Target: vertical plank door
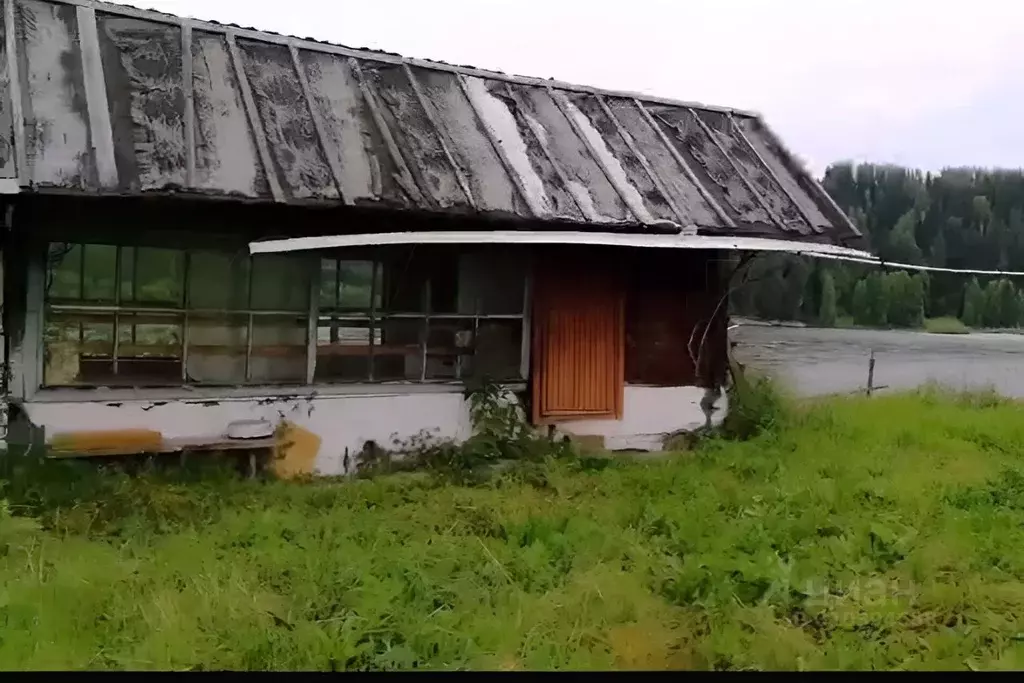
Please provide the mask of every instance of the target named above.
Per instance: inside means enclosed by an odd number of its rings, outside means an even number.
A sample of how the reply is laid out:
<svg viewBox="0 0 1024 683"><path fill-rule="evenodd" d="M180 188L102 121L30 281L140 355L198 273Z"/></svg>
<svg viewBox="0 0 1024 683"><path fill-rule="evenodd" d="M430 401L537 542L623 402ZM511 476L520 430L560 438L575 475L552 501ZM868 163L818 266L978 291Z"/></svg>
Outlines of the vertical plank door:
<svg viewBox="0 0 1024 683"><path fill-rule="evenodd" d="M624 385L624 328L622 287L616 269L604 267L598 260L551 258L538 263L535 273L533 321L533 420L538 424L571 419L604 419L621 417Z"/></svg>

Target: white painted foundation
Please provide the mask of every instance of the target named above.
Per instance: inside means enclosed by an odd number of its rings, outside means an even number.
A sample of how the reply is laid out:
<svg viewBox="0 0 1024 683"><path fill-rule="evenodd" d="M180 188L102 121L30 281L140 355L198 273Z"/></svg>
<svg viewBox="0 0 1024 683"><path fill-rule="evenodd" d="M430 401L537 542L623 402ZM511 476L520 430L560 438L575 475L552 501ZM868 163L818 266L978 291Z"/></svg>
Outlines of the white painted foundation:
<svg viewBox="0 0 1024 683"><path fill-rule="evenodd" d="M118 401L34 401L23 405L30 422L44 429L48 441L57 433L130 429L158 430L166 439L221 440L232 422L264 419L275 425L285 419L318 435L323 440L314 465L318 474L337 475L353 471L360 451L370 439L386 450L426 432L435 438L462 441L472 434L468 405L461 391L416 392L381 395L324 395L304 397L261 397L157 400L137 399ZM623 420L566 421L557 427L567 434L605 436L605 446L611 450L660 450L666 434L702 427L705 420L700 404L705 390L694 387L659 388L626 386ZM725 397L721 397L714 419L719 423L725 412ZM345 461L346 451L350 457L347 469Z"/></svg>
<svg viewBox="0 0 1024 683"><path fill-rule="evenodd" d="M662 451L665 436L682 431L692 431L705 426L705 417L700 404L706 391L698 387L662 387L626 386L624 392L623 416L622 420L584 420L559 423L557 428L566 433L579 436L602 436L605 440L605 447L610 450ZM713 424L720 424L727 410L727 399L723 394L716 403L716 410L713 415Z"/></svg>
<svg viewBox="0 0 1024 683"><path fill-rule="evenodd" d="M150 400L134 400L121 403L91 402L38 402L25 404L25 410L32 423L44 429L48 441L55 433L123 429L146 429L160 431L165 439L222 439L230 423L245 420L266 420L274 424L287 420L317 434L323 439L315 463L316 472L326 475L345 474L354 470L357 458L366 441L372 440L385 449L393 448L396 440L405 441L427 430L435 438L465 440L471 433L468 407L461 392L445 392L366 396L356 395L289 398L266 398L222 399L207 402L174 400L163 403ZM344 464L346 450L350 457L348 472Z"/></svg>

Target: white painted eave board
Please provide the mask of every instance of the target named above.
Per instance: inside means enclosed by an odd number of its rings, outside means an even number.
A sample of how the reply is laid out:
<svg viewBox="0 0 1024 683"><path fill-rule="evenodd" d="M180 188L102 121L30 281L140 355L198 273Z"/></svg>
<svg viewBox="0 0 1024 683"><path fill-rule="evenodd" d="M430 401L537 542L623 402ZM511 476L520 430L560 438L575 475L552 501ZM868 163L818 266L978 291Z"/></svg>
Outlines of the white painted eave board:
<svg viewBox="0 0 1024 683"><path fill-rule="evenodd" d="M353 247L413 244L569 244L624 247L786 252L791 253L862 259L870 263L879 263L877 258L868 252L834 245L752 237L632 234L572 231L441 231L437 232L405 232L303 237L251 242L249 246L252 254L318 250Z"/></svg>

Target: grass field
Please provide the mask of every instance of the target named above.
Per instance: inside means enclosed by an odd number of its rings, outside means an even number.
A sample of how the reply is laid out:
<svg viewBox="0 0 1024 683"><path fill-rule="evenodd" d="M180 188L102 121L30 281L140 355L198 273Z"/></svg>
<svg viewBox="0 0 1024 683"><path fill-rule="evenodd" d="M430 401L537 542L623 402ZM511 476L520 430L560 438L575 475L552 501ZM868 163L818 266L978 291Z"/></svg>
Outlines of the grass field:
<svg viewBox="0 0 1024 683"><path fill-rule="evenodd" d="M985 395L957 396L929 390L915 394L824 401L777 422L771 431L747 442L706 441L692 453L657 462L564 461L528 467L484 486L459 487L429 474L403 474L350 482L247 482L213 474L166 479L92 475L75 480L52 468L6 484L0 516L0 669L536 669L665 668L726 669L1020 669L1024 660L1024 407Z"/></svg>
<svg viewBox="0 0 1024 683"><path fill-rule="evenodd" d="M970 334L970 329L956 317L948 317L930 318L926 319L924 323L924 329L928 332L938 334Z"/></svg>

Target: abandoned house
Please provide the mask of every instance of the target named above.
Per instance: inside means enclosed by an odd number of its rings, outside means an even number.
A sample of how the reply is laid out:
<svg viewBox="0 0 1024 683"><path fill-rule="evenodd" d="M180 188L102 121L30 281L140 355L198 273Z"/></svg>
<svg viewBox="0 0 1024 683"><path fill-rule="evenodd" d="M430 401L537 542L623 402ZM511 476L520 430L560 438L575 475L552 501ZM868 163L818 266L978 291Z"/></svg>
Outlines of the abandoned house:
<svg viewBox="0 0 1024 683"><path fill-rule="evenodd" d="M289 432L289 471L348 472L368 442L387 447L424 433L457 440L472 433L466 390L486 380L501 383L519 398L533 423L597 441L610 449L659 449L665 436L720 419L725 411L728 279L740 252L775 251L859 255L857 230L756 114L405 58L86 0L3 0L0 58L0 196L2 203L6 399L11 407L11 437L79 454L255 447Z"/></svg>

